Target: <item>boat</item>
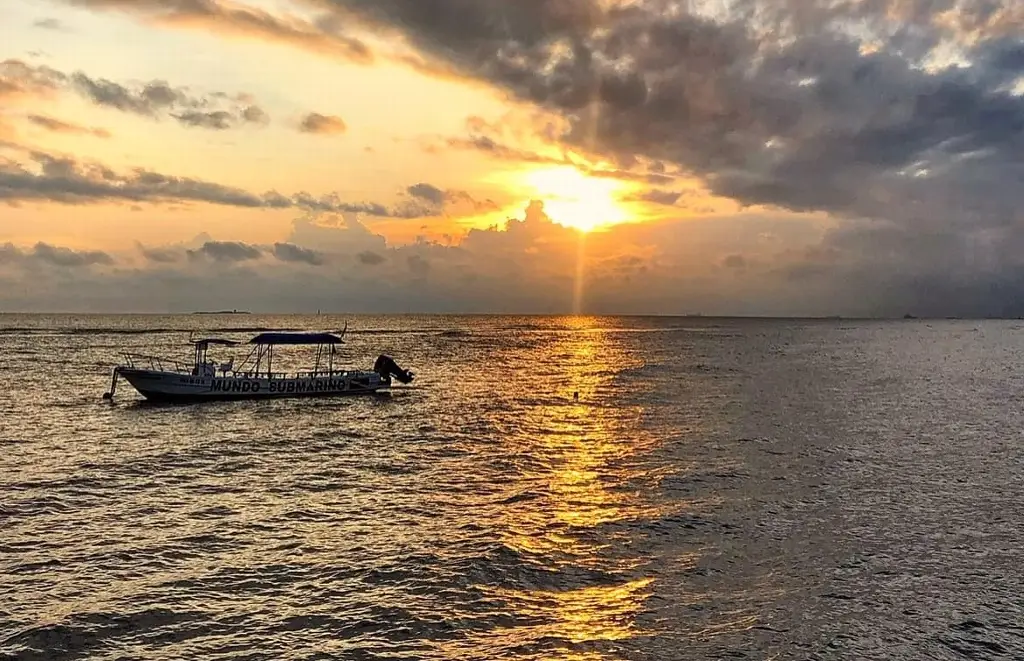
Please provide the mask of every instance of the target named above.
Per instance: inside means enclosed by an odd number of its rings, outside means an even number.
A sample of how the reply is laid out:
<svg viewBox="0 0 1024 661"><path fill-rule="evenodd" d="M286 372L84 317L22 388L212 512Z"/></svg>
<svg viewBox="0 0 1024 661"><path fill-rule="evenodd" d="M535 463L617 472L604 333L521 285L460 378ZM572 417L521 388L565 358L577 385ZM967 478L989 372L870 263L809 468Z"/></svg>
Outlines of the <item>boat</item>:
<svg viewBox="0 0 1024 661"><path fill-rule="evenodd" d="M413 380L415 374L402 368L388 355L378 355L372 370L341 369L336 364L337 347L343 343L342 334L326 333L264 332L245 342L219 338L207 338L190 341L194 348L192 364L169 359L125 352L124 362L113 369L110 391L103 394L104 399L113 399L120 378L124 379L147 400L163 402L194 402L198 401L338 396L374 393L391 387L394 379L406 385ZM315 364L309 369L290 373L273 371L275 348L282 346L316 346ZM251 349L244 361L236 368L231 361L219 365L208 357L209 348L238 346L244 344L251 345Z"/></svg>

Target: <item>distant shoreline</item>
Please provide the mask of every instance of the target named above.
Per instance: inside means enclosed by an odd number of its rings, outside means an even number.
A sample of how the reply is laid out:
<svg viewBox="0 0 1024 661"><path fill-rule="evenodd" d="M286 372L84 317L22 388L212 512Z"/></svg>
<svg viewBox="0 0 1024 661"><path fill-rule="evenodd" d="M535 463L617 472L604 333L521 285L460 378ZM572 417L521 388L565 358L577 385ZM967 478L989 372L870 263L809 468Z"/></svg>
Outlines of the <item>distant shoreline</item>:
<svg viewBox="0 0 1024 661"><path fill-rule="evenodd" d="M196 315L248 315L253 313L248 311L230 310L225 310L221 311L194 311L189 314Z"/></svg>

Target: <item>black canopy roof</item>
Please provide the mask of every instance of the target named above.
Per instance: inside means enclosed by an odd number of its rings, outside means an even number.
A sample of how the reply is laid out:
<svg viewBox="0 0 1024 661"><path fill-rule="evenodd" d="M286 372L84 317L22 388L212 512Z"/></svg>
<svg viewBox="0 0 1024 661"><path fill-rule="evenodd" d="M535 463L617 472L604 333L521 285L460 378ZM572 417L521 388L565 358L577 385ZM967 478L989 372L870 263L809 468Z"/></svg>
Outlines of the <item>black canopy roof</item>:
<svg viewBox="0 0 1024 661"><path fill-rule="evenodd" d="M338 344L343 342L341 337L332 333L283 333L270 332L260 334L252 338L248 343L252 344L301 345Z"/></svg>

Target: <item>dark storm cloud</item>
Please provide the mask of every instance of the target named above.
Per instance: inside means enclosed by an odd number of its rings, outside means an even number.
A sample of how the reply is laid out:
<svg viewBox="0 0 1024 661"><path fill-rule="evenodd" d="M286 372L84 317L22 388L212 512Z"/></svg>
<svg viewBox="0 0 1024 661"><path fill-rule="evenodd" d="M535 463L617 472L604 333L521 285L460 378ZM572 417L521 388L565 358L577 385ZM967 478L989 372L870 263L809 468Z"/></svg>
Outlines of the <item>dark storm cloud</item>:
<svg viewBox="0 0 1024 661"><path fill-rule="evenodd" d="M855 184L867 174L884 177L876 182L892 192L904 189L902 169L926 158L946 161L966 152L992 149L1004 154L1015 153L1024 114L1022 99L983 87L955 69L928 73L888 50L864 54L860 44L833 28L843 19L864 18L868 8L891 10L887 3L860 3L858 9L810 6L802 12L801 27L814 20L821 30L799 33L793 42L770 49L740 14L723 23L692 13L667 11L671 3L652 1L601 11L595 1L509 3L501 0L471 3L449 0L426 4L413 0L334 0L326 3L358 18L403 32L412 42L437 57L449 58L467 74L501 85L521 97L567 115L573 124L564 141L616 155L638 154L681 165L709 178L715 190L746 202L859 214L876 214L880 205ZM945 3L914 3L909 18L925 25ZM772 14L796 21L777 10ZM796 3L783 4L795 12Z"/></svg>
<svg viewBox="0 0 1024 661"><path fill-rule="evenodd" d="M137 168L129 174L118 173L102 165L81 162L40 152L32 152L28 154L31 167L17 161L0 159L0 202L46 201L67 204L83 204L109 202L160 203L198 202L246 208L291 209L329 213L364 213L372 216L410 218L422 216L427 211L415 208L389 208L377 203L350 203L340 200L337 195L314 196L303 191L288 197L276 192L260 194L211 182L184 177L176 177Z"/></svg>
<svg viewBox="0 0 1024 661"><path fill-rule="evenodd" d="M218 34L283 43L315 52L363 64L373 61L373 54L363 41L343 34L335 21L328 29L302 20L294 16L280 18L257 8L215 0L62 0L66 4L96 10L118 11L169 26L208 30Z"/></svg>
<svg viewBox="0 0 1024 661"><path fill-rule="evenodd" d="M283 262L304 263L309 265L318 266L324 264L324 257L316 251L289 243L275 243L272 251L275 258Z"/></svg>

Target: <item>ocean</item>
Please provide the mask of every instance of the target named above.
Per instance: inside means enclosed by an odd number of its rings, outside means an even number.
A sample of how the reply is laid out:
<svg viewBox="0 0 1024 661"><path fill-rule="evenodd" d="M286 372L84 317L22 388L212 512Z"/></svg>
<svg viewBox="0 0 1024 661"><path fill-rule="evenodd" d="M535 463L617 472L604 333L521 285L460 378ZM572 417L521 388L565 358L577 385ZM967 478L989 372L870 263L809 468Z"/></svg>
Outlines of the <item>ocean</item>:
<svg viewBox="0 0 1024 661"><path fill-rule="evenodd" d="M0 315L0 629L0 658L56 660L543 659L1024 659L1024 440L1024 326L1014 321L887 321L605 317L412 316L270 316L254 315L150 316ZM368 369L382 352L417 374L410 387L367 397L147 406L123 380L112 403L101 399L122 350L190 359L189 333L245 339L263 329L339 330L348 322L344 361ZM241 346L217 355L243 357Z"/></svg>

